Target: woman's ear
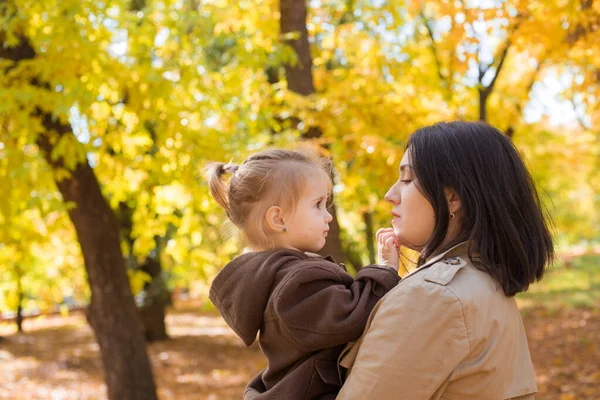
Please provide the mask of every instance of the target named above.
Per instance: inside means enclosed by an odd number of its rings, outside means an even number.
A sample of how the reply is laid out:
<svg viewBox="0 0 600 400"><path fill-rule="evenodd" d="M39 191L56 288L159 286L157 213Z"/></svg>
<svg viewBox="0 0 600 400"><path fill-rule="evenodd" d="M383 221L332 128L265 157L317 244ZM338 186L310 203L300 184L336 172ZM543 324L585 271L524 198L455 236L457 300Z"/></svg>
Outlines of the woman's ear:
<svg viewBox="0 0 600 400"><path fill-rule="evenodd" d="M458 195L454 189L450 188L445 188L444 191L448 206L449 212L455 214L460 211L461 207L461 201Z"/></svg>
<svg viewBox="0 0 600 400"><path fill-rule="evenodd" d="M271 206L267 211L265 216L266 220L267 226L270 230L277 232L282 232L286 230L285 225L283 219L283 213L280 207L276 206Z"/></svg>

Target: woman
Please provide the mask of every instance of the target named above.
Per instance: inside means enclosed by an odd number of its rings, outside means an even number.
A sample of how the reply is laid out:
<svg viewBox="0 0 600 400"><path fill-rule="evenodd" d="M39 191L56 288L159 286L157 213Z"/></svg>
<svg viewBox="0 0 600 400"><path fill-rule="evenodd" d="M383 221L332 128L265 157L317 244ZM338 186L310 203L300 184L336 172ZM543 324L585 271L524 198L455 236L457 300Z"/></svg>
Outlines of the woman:
<svg viewBox="0 0 600 400"><path fill-rule="evenodd" d="M537 387L524 328L514 296L542 277L547 264L553 260L553 245L541 204L530 175L512 142L498 130L484 123L451 122L423 128L412 134L400 166L400 177L384 197L392 204L393 230L401 244L420 253L417 269L408 275L380 301L370 315L364 334L353 347L348 346L340 358L340 365L348 377L337 399L483 399L487 400L532 399Z"/></svg>

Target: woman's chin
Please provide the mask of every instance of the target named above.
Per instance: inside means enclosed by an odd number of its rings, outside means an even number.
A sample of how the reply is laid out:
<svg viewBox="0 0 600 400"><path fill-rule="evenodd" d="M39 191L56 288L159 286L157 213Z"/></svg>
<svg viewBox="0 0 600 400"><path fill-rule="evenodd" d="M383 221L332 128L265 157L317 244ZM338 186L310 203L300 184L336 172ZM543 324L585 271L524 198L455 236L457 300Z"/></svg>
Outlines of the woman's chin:
<svg viewBox="0 0 600 400"><path fill-rule="evenodd" d="M419 251L420 247L411 242L405 237L400 233L395 232L396 236L400 245L401 246L407 248L411 250Z"/></svg>

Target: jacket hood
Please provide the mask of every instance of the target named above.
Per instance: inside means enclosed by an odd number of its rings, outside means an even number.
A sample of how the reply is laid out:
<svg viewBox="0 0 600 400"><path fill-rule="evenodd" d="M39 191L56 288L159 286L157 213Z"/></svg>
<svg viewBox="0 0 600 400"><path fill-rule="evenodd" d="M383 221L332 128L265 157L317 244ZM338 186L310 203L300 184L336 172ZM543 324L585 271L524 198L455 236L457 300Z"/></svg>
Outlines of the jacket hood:
<svg viewBox="0 0 600 400"><path fill-rule="evenodd" d="M246 253L236 258L226 265L218 274L211 285L209 298L215 305L228 324L244 342L246 346L250 346L254 341L263 321L263 316L270 297L276 273L284 264L295 260L309 258L309 256L299 251L288 249L279 249L267 251Z"/></svg>

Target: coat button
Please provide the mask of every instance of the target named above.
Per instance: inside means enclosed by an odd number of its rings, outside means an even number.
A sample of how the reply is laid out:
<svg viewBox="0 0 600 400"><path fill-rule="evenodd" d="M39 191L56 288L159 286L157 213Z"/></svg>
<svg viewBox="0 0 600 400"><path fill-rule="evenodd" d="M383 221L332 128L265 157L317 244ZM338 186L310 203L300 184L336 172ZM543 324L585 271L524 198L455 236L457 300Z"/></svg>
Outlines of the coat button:
<svg viewBox="0 0 600 400"><path fill-rule="evenodd" d="M448 258L444 260L444 264L445 263L449 265L457 265L461 263L460 259L456 258Z"/></svg>

